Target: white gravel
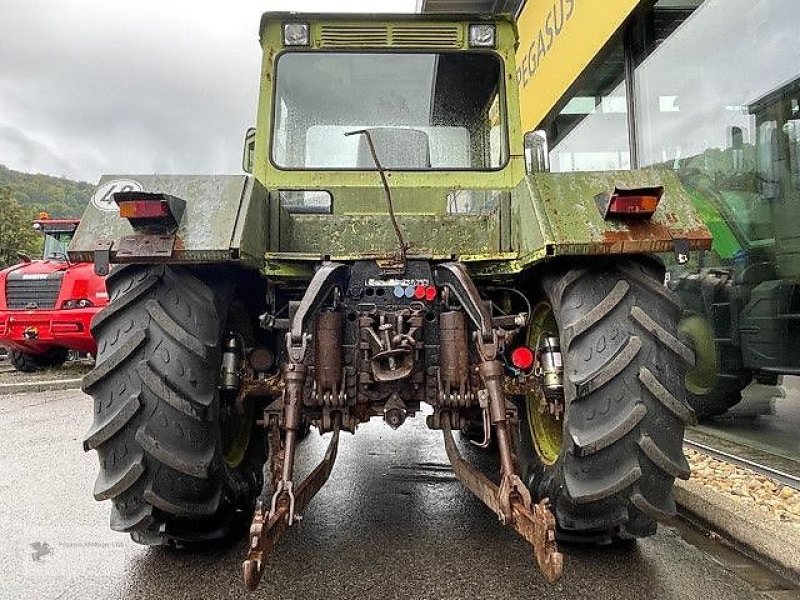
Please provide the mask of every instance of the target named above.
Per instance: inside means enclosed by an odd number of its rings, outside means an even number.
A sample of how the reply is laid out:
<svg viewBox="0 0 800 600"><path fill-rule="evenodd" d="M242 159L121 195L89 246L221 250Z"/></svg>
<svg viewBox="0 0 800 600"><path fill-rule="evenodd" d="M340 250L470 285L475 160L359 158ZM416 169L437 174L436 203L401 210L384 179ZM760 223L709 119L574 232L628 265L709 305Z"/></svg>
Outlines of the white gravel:
<svg viewBox="0 0 800 600"><path fill-rule="evenodd" d="M779 484L748 469L715 459L699 452L686 448L686 455L691 467L691 481L701 484L705 487L725 495L741 505L743 510L751 510L755 507L768 519L783 523L800 533L800 492Z"/></svg>

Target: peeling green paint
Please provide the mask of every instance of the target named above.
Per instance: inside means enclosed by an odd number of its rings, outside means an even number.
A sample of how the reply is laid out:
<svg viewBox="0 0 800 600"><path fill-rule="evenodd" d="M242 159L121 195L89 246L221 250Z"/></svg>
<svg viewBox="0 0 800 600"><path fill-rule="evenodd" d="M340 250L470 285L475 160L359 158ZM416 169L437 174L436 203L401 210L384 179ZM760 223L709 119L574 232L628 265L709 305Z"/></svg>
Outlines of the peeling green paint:
<svg viewBox="0 0 800 600"><path fill-rule="evenodd" d="M503 62L504 103L500 102L500 118L507 122L509 161L503 168L492 171L390 171L387 175L399 224L410 246L409 255L438 260L463 260L475 277L499 279L522 272L545 259L562 256L671 251L675 239L686 238L693 249L710 248L711 237L684 188L673 172L653 170L525 175L515 61L516 29L509 16L447 17L424 15L392 16L385 21L372 16L304 15L312 30L312 47L293 51L312 52L326 45L321 27L331 23L346 27L385 25L389 41L369 47L357 36L349 38L362 51L418 51L437 47L423 34L414 48L392 46L392 31L402 23L426 28L432 21L460 32L449 51L464 52L467 27L477 19L495 22L497 43L494 51ZM392 256L398 251L379 177L376 171L291 171L278 169L268 160L276 57L283 51L281 26L286 15L268 14L262 19L261 34L263 58L255 144L253 176L104 176L101 185L115 179L135 179L145 190L169 193L187 200L186 210L177 235L181 246L170 260L190 262L240 261L259 268L267 276L281 281L310 279L316 264L325 259L348 261ZM663 185L666 191L655 215L649 220L625 221L603 219L593 200L596 194L618 187L645 187ZM90 203L70 248L71 258L89 260L98 241L118 239L133 232L116 211L103 211ZM331 214L292 214L279 204L281 190L325 190L333 197ZM456 191L487 200L463 214L453 212L452 195Z"/></svg>

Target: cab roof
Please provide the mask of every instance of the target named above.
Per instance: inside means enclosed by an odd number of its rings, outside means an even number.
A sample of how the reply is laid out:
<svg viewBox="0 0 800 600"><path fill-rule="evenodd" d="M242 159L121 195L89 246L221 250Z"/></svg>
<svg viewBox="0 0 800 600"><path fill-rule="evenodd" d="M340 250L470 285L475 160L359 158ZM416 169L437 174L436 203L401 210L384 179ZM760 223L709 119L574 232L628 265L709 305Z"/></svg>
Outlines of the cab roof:
<svg viewBox="0 0 800 600"><path fill-rule="evenodd" d="M269 22L303 21L354 22L372 23L391 22L474 22L478 21L507 22L511 23L516 30L516 21L511 13L462 13L452 12L430 13L308 13L281 11L270 11L262 14L259 31L259 35L263 40L264 30Z"/></svg>

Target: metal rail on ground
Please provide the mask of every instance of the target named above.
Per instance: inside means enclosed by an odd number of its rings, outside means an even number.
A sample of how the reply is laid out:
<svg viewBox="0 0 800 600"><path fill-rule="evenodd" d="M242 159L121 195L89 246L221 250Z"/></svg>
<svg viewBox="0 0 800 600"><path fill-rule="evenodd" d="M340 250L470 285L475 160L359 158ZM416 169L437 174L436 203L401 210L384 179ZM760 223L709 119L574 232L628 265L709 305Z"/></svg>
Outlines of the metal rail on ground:
<svg viewBox="0 0 800 600"><path fill-rule="evenodd" d="M800 491L800 478L773 468L717 449L710 446L686 439L683 444L687 447L714 458L728 462L751 470L780 484L791 488Z"/></svg>

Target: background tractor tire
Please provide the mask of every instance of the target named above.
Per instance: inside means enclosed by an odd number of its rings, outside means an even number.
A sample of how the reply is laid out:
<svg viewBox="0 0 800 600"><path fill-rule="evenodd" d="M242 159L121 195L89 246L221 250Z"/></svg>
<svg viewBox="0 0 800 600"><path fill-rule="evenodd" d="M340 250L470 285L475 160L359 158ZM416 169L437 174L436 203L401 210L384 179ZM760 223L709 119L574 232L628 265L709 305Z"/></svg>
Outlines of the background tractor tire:
<svg viewBox="0 0 800 600"><path fill-rule="evenodd" d="M679 328L684 337L690 341L696 353L697 365L687 375L688 400L700 420L722 415L742 400L742 391L751 381L752 373L744 366L741 349L734 323L734 314L737 310L730 274L720 271L704 270L699 273L678 278L670 285L683 302L685 309Z"/></svg>
<svg viewBox="0 0 800 600"><path fill-rule="evenodd" d="M261 484L264 446L255 430L237 465L227 465L221 437L219 378L221 355L220 339L226 325L232 294L224 285L224 277L180 267L130 265L113 271L107 280L110 303L94 320L92 329L99 345L94 369L84 379L83 390L94 398L94 423L84 439L84 450L96 449L101 467L93 490L96 500L112 500L111 529L130 533L134 541L145 544L182 546L223 539L238 530L243 518L249 518Z"/></svg>
<svg viewBox="0 0 800 600"><path fill-rule="evenodd" d="M679 338L677 327L682 312L674 294L663 285L663 268L657 262L642 258L609 260L588 268L574 268L558 276L545 278L540 298L549 306L560 340L564 366L565 416L558 423L559 443L548 461L541 458L547 454L537 449L537 433L533 425L538 400L533 393L520 402L518 456L521 474L535 498L549 498L557 520L560 540L608 544L616 539L630 539L655 534L657 521L670 519L677 510L671 493L675 477L688 478L690 470L682 449L685 425L694 421L694 413L686 401L683 382L687 366L694 364L693 351Z"/></svg>
<svg viewBox="0 0 800 600"><path fill-rule="evenodd" d="M12 364L18 371L27 373L39 371L63 365L67 358L68 353L67 349L60 347L52 347L42 354L32 354L15 350L9 350L9 357Z"/></svg>

